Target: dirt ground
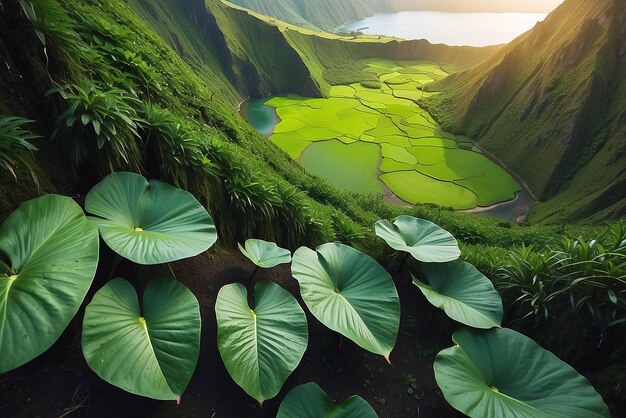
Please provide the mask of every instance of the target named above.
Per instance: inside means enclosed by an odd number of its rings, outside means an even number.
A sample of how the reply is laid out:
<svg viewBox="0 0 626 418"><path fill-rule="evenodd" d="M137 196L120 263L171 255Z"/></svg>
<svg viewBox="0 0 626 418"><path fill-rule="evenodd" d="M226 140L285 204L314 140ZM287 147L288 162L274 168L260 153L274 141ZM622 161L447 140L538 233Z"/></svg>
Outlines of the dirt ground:
<svg viewBox="0 0 626 418"><path fill-rule="evenodd" d="M258 418L275 417L281 401L290 389L297 385L313 381L317 383L338 403L355 394L360 395L371 404L381 418L421 417L430 418L463 416L447 405L435 383L432 364L437 353L452 344L451 335L457 325L427 302L417 287L412 285L406 272L396 280L402 308L402 317L397 345L391 356L392 366L384 358L369 353L320 324L308 312L298 294L298 283L292 278L288 265L258 272L253 281L271 280L291 291L300 301L309 318L309 345L302 362L290 377L277 397L266 402L262 408L230 379L219 355L216 342L217 333L214 306L217 293L223 285L234 282L246 283L254 266L237 251L218 248L193 259L172 264L177 279L189 287L199 300L202 317L202 340L200 357L194 375L180 403L153 400L129 394L103 381L88 368L80 349L80 331L84 310L84 306L57 343L43 355L22 367L0 376L0 417L159 417ZM138 273L141 281L167 273L167 268L161 267L141 267ZM107 279L109 272L99 271L86 303ZM133 268L122 265L119 270L126 275L134 275ZM111 261L105 256L100 264L103 271L110 267ZM254 283L247 282L251 290Z"/></svg>

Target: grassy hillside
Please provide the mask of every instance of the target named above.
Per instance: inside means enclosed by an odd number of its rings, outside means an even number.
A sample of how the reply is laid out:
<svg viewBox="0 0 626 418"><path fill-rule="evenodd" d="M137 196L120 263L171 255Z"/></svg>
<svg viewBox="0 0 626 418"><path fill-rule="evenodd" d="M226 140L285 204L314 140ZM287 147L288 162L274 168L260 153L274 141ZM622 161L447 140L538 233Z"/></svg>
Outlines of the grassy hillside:
<svg viewBox="0 0 626 418"><path fill-rule="evenodd" d="M432 86L444 92L427 100L426 105L448 129L465 133L479 141L480 146L493 153L524 179L538 198L545 202L537 207L531 218L536 221L560 222L564 219L594 221L623 216L625 212L626 152L624 115L626 111L626 62L624 58L626 4L621 1L606 0L596 1L568 0L543 22L508 45L484 63L466 71L458 73Z"/></svg>

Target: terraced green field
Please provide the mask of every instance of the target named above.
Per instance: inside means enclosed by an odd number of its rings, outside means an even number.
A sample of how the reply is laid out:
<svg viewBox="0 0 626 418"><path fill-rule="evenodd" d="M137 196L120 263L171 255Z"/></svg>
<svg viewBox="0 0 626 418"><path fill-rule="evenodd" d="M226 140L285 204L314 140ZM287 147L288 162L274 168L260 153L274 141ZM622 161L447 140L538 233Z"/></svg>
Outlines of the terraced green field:
<svg viewBox="0 0 626 418"><path fill-rule="evenodd" d="M274 108L280 120L269 139L295 159L299 160L307 170L327 179L339 188L360 193L384 193L383 183L402 200L411 203L433 203L458 209L467 209L479 206L487 206L512 199L521 188L507 172L485 156L470 149L472 144L465 139L443 131L427 112L416 101L428 93L421 91L424 85L447 75L437 64L420 62L397 63L380 59L371 59L356 63L362 67L363 82L346 85L333 85L328 98L309 98L292 95L271 97L265 104Z"/></svg>

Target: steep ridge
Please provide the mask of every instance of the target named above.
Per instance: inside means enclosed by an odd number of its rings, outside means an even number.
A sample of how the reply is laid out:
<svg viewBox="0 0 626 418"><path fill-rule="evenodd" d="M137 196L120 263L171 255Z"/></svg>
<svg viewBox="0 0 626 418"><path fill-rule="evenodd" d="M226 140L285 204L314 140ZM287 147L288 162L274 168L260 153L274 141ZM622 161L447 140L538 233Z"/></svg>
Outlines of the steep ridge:
<svg viewBox="0 0 626 418"><path fill-rule="evenodd" d="M623 216L626 208L626 161L625 155L626 115L626 4L621 0L568 0L543 22L508 45L484 63L466 71L460 72L436 84L431 88L444 91L424 103L448 129L471 136L484 148L503 160L509 167L523 178L539 199L546 201L537 208L531 219L554 222L566 220L599 220Z"/></svg>
<svg viewBox="0 0 626 418"><path fill-rule="evenodd" d="M225 78L231 83L230 90L225 96L231 103L237 102L234 97L262 97L274 93L291 92L309 96L319 96L328 92L330 84L324 76L326 71L352 65L355 60L375 57L399 60L422 60L435 61L450 71L468 68L493 55L499 47L480 48L433 45L424 40L406 41L375 37L365 38L342 37L318 31L308 30L252 12L228 2L217 0L160 0L149 2L145 0L131 0L130 4L137 13L144 18L179 55L192 65L198 74L209 81Z"/></svg>

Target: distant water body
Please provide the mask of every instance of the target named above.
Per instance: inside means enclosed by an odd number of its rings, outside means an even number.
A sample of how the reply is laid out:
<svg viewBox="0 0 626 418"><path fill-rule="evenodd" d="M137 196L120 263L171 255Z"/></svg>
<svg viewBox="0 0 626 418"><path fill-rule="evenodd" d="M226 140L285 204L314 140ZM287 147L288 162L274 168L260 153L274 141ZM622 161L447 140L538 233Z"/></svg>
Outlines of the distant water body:
<svg viewBox="0 0 626 418"><path fill-rule="evenodd" d="M350 31L360 29L366 34L393 36L405 39L425 39L434 44L442 43L450 45L486 46L507 43L533 27L536 23L545 19L547 13L458 13L423 11L407 11L395 13L379 13L371 17L342 26L339 30Z"/></svg>

